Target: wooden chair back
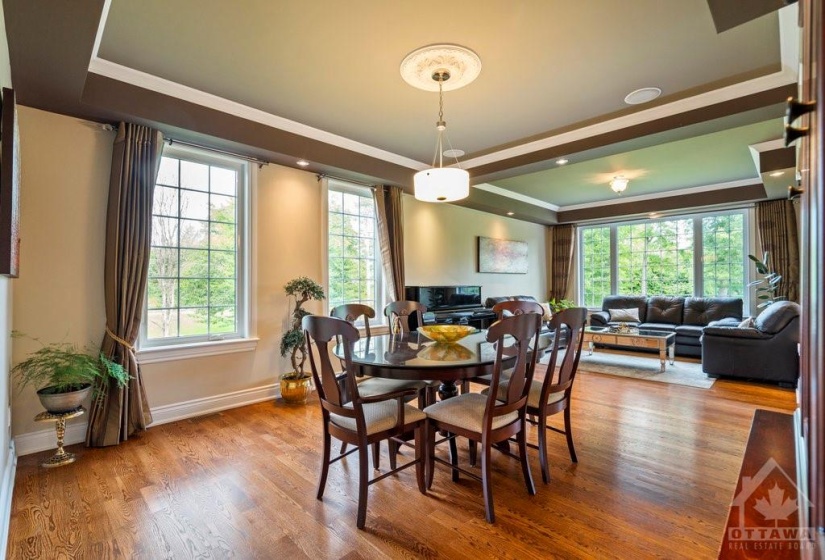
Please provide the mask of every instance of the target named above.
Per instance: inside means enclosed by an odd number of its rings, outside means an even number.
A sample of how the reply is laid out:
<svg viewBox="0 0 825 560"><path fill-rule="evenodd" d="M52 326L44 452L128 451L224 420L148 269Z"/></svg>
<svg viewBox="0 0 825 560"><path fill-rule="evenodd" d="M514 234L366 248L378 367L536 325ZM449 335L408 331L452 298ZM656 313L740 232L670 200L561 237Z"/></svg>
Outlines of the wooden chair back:
<svg viewBox="0 0 825 560"><path fill-rule="evenodd" d="M550 359L548 363L546 376L542 389L542 402L547 402L548 395L564 391L568 399L576 375L583 343L583 338L587 315L587 308L580 307L566 309L554 314L548 325L554 332ZM564 337L567 341L567 347L561 362L558 366L558 375L555 375L561 341Z"/></svg>
<svg viewBox="0 0 825 560"><path fill-rule="evenodd" d="M330 311L330 316L342 319L352 324L356 323L363 316L364 326L364 332L367 337L371 336L369 319L375 318L375 310L369 306L362 304L345 304L334 307Z"/></svg>
<svg viewBox="0 0 825 560"><path fill-rule="evenodd" d="M410 332L411 328L409 320L410 316L415 316L417 326L423 326L423 315L427 310L427 306L419 302L404 300L388 303L383 310L384 315L388 318L391 330L395 332L396 324L401 333L406 334Z"/></svg>
<svg viewBox="0 0 825 560"><path fill-rule="evenodd" d="M313 315L308 315L301 320L307 345L310 364L314 380L324 412L325 421L327 421L329 412L356 419L361 412L357 384L354 378L351 358L354 345L360 338L358 331L353 325L343 319ZM344 343L344 356L343 360L346 377L346 389L339 384L338 375L332 365L329 347L334 338ZM346 397L351 395L354 406L350 409L343 406L350 400ZM314 344L316 351L311 351Z"/></svg>
<svg viewBox="0 0 825 560"><path fill-rule="evenodd" d="M494 313L496 313L498 319L502 319L506 316L515 315L519 315L525 313L536 313L543 316L545 312L544 308L537 302L531 301L503 301L494 305L492 309Z"/></svg>
<svg viewBox="0 0 825 560"><path fill-rule="evenodd" d="M494 417L525 409L538 353L530 350L538 344L539 332L541 325L541 315L527 312L498 320L487 329L487 341L496 344L496 355L485 413L484 423L489 430ZM506 367L510 370L505 395L498 394L502 370Z"/></svg>

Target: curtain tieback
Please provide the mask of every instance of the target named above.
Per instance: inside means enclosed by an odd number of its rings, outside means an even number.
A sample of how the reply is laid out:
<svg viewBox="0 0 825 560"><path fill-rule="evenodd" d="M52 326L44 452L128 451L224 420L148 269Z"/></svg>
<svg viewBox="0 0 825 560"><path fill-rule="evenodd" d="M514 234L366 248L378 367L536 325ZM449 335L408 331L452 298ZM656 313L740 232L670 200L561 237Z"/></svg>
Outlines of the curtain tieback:
<svg viewBox="0 0 825 560"><path fill-rule="evenodd" d="M134 346L130 343L124 339L118 336L107 326L106 328L106 332L111 338L125 347L130 350L134 350Z"/></svg>

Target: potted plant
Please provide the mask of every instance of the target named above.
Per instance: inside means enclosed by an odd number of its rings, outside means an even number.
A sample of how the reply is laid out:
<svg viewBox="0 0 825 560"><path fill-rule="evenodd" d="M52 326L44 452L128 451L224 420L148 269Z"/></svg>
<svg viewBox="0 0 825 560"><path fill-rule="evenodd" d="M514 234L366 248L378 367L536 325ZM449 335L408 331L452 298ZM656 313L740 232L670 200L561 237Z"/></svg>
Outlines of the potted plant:
<svg viewBox="0 0 825 560"><path fill-rule="evenodd" d="M295 306L291 315L291 326L282 336L280 344L281 357L290 356L292 371L285 373L281 376L280 386L282 398L288 403L305 403L311 390L311 377L304 372L304 367L307 350L302 325L302 318L310 313L301 307L308 301L325 299L325 294L323 288L313 280L304 276L289 281L284 287L284 292L295 299Z"/></svg>
<svg viewBox="0 0 825 560"><path fill-rule="evenodd" d="M557 313L565 309L572 308L576 306L575 302L565 299L561 299L551 298L548 302L549 307L553 313Z"/></svg>
<svg viewBox="0 0 825 560"><path fill-rule="evenodd" d="M125 386L130 377L123 367L107 358L98 350L90 348L81 348L71 343L64 342L46 344L41 343L41 348L30 354L28 358L14 366L12 373L19 382L21 388L27 385L38 387L37 394L44 408L50 413L65 413L79 408L98 379L114 379L120 388Z"/></svg>
<svg viewBox="0 0 825 560"><path fill-rule="evenodd" d="M782 276L770 270L769 263L769 252L765 251L761 260L755 256L749 254L748 258L753 261L757 271L763 277L749 283L748 286L759 286L756 290L756 298L763 301L756 307L759 309L765 308L775 302L786 299L784 296L777 296Z"/></svg>

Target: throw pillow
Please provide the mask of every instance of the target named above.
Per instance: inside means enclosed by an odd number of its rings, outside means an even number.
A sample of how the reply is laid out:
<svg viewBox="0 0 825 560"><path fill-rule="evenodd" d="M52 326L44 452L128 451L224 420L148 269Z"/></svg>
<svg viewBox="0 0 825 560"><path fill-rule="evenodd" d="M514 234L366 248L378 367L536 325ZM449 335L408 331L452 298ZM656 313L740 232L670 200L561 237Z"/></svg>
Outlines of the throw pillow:
<svg viewBox="0 0 825 560"><path fill-rule="evenodd" d="M540 303L541 307L543 308L544 312L542 319L544 321L550 321L552 317L552 310L549 304L550 303Z"/></svg>
<svg viewBox="0 0 825 560"><path fill-rule="evenodd" d="M745 319L737 326L740 328L754 328L755 326L755 322L754 318L750 317Z"/></svg>
<svg viewBox="0 0 825 560"><path fill-rule="evenodd" d="M628 309L608 309L609 317L609 321L614 322L638 322L640 321L638 308L632 308Z"/></svg>

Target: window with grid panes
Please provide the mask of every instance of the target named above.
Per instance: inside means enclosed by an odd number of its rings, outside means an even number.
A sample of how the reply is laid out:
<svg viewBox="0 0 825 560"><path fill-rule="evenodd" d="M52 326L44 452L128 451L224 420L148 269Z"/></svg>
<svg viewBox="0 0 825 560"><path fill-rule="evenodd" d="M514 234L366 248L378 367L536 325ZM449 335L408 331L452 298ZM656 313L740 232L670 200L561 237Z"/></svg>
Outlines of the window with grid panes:
<svg viewBox="0 0 825 560"><path fill-rule="evenodd" d="M147 347L239 338L246 334L243 286L244 254L242 250L243 212L248 169L243 161L193 150L167 147L164 151L155 187L152 214L152 233L145 314L142 329L141 347Z"/></svg>
<svg viewBox="0 0 825 560"><path fill-rule="evenodd" d="M380 255L378 244L375 205L371 189L330 180L328 186L328 304L330 309L343 304L358 303L368 305L376 311L376 321L381 321L383 305L383 294Z"/></svg>

